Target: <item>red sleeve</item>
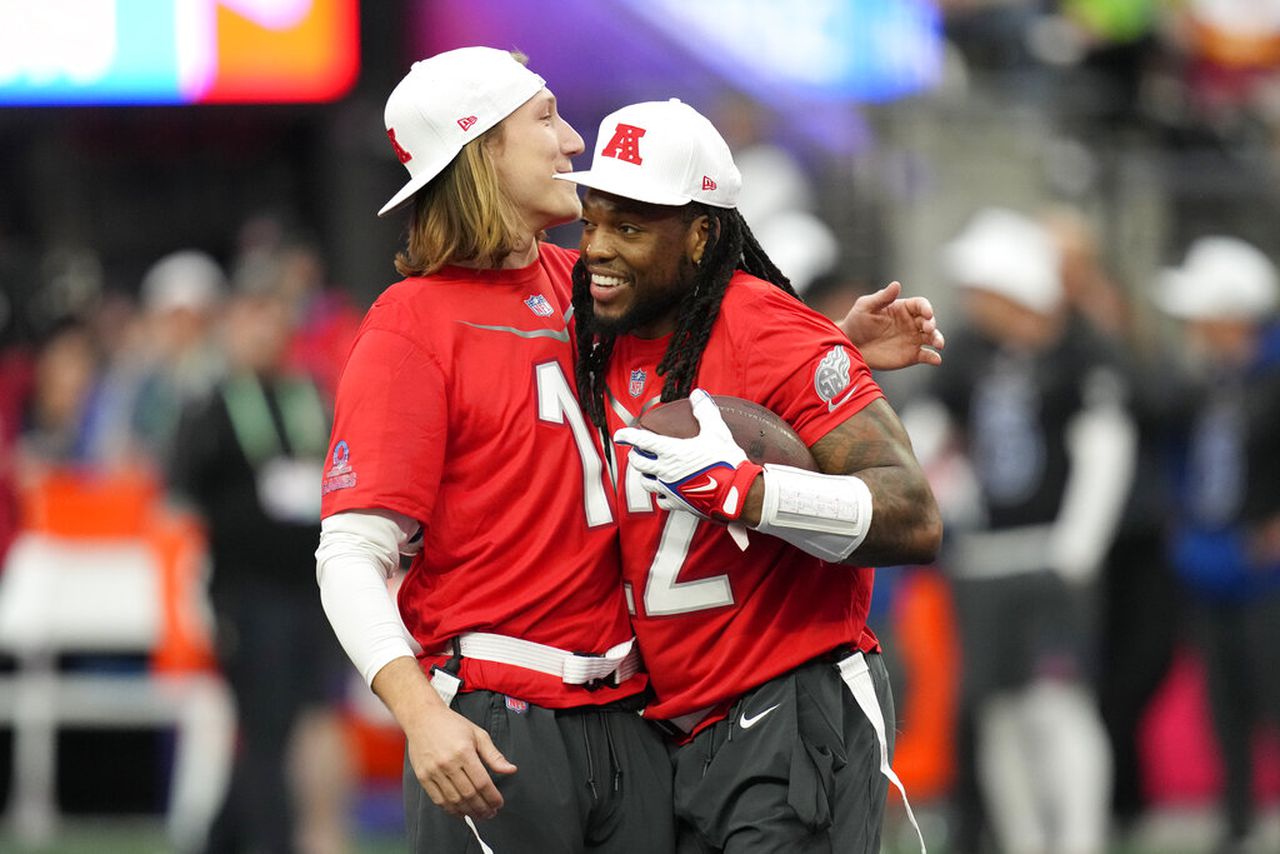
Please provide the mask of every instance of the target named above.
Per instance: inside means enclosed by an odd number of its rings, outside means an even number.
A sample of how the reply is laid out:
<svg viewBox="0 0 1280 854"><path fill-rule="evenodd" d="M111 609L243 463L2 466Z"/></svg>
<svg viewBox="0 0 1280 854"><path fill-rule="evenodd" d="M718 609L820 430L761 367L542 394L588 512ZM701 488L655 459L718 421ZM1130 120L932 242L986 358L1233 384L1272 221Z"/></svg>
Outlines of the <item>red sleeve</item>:
<svg viewBox="0 0 1280 854"><path fill-rule="evenodd" d="M447 444L448 415L445 376L437 362L419 346L398 332L366 327L355 342L340 381L336 398L334 426L329 449L329 465L323 481L322 517L349 510L377 508L401 512L424 523L431 517Z"/></svg>
<svg viewBox="0 0 1280 854"><path fill-rule="evenodd" d="M796 300L780 293L768 294L767 303L756 315L770 318L756 325L754 338L747 346L745 383L754 388L758 399L790 423L807 445L811 446L840 424L883 395L859 352L829 320Z"/></svg>

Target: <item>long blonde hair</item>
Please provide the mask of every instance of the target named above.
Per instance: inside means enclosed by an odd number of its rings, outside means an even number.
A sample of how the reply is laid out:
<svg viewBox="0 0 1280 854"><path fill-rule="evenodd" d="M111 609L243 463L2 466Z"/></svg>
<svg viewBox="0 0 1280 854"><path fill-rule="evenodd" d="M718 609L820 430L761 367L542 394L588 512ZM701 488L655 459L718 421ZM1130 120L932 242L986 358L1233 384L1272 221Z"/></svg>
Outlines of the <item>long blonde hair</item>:
<svg viewBox="0 0 1280 854"><path fill-rule="evenodd" d="M427 276L446 265L464 262L486 268L497 267L503 259L528 241L527 226L501 185L490 149L503 142L505 119L464 147L448 166L415 195L405 249L396 254L395 267L402 276ZM512 51L513 57L524 65L528 60L522 53Z"/></svg>

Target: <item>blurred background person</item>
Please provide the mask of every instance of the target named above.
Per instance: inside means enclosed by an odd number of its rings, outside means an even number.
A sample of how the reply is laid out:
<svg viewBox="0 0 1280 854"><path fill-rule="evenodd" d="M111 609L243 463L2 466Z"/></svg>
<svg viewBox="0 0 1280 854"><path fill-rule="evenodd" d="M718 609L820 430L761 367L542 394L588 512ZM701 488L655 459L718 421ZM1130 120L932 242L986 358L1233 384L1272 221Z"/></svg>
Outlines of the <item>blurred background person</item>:
<svg viewBox="0 0 1280 854"><path fill-rule="evenodd" d="M34 283L6 282L4 290L9 300L9 331L15 335L14 345L6 351L4 390L14 395L4 405L20 437L11 462L16 466L18 489L22 490L51 471L62 468L90 472L98 463L97 447L106 411L103 378L103 354L93 321L102 297L102 267L97 253L82 247L61 246L45 251L36 270L28 271Z"/></svg>
<svg viewBox="0 0 1280 854"><path fill-rule="evenodd" d="M225 360L215 335L225 289L225 276L218 262L201 250L187 249L165 255L151 265L138 286L139 296L99 288L76 314L94 346L96 379L84 439L83 462L102 473L125 472L161 480L181 412L187 404L206 395L225 371Z"/></svg>
<svg viewBox="0 0 1280 854"><path fill-rule="evenodd" d="M17 457L19 437L22 431L25 405L29 396L34 374L33 356L28 342L19 340L12 327L12 305L0 294L6 314L0 321L0 565L21 524L18 502L18 476Z"/></svg>
<svg viewBox="0 0 1280 854"><path fill-rule="evenodd" d="M220 264L203 250L185 249L161 257L151 266L141 281L143 320L132 346L120 359L120 368L132 374L132 398L124 404L129 453L161 462L169 457L181 413L188 404L205 397L226 371L225 359L215 335L226 290L226 276Z"/></svg>
<svg viewBox="0 0 1280 854"><path fill-rule="evenodd" d="M19 453L23 469L22 479L33 478L52 468L86 466L90 461L90 432L93 413L92 404L100 381L99 360L90 331L83 323L71 317L56 324L37 348L31 394L22 426Z"/></svg>
<svg viewBox="0 0 1280 854"><path fill-rule="evenodd" d="M1129 390L1129 408L1137 428L1138 443L1132 489L1099 573L1098 639L1095 674L1101 714L1110 739L1113 761L1113 811L1119 832L1128 834L1150 805L1143 787L1139 739L1143 718L1170 669L1182 628L1180 601L1166 546L1166 525L1173 506L1166 462L1171 426L1181 415L1187 394L1166 351L1148 344L1128 294L1106 269L1097 227L1081 209L1060 203L1046 210L1040 217L1059 252L1067 334L1104 339Z"/></svg>
<svg viewBox="0 0 1280 854"><path fill-rule="evenodd" d="M349 671L314 592L314 550L319 537L319 480L327 444L331 406L310 377L285 370L292 325L289 303L274 291L236 294L229 305L223 330L230 372L207 396L186 408L172 449L171 476L174 490L192 500L207 522L212 568L210 596L217 619L216 651L236 699L240 738L226 803L210 834L209 852L339 852L348 849L353 769L337 705Z"/></svg>
<svg viewBox="0 0 1280 854"><path fill-rule="evenodd" d="M285 303L290 317L292 331L286 359L290 369L310 374L329 400L335 395L338 379L362 317L348 290L330 283L327 262L315 241L277 215L263 213L249 218L239 229L237 255L232 264L232 278L238 290L250 292L273 292Z"/></svg>
<svg viewBox="0 0 1280 854"><path fill-rule="evenodd" d="M947 355L936 376L929 376L933 404L907 419L916 424L923 412L954 425L956 442L978 485L967 520L953 523L942 561L951 575L961 641L960 807L960 850L983 850L978 830L980 806L1001 849L1010 852L1102 852L1108 843L1111 774L1110 753L1091 687L1095 645L1096 578L1129 491L1135 442L1122 379L1105 357L1102 342L1068 326L1063 309L1059 255L1046 230L1028 217L1006 209L990 208L979 211L942 252L944 275L962 294L965 323L949 330ZM922 454L938 439L916 445Z"/></svg>
<svg viewBox="0 0 1280 854"><path fill-rule="evenodd" d="M1153 297L1164 311L1185 324L1198 376L1196 404L1179 469L1178 511L1172 530L1173 562L1193 604L1193 638L1204 659L1212 721L1226 772L1221 801L1227 827L1218 852L1265 851L1257 826L1254 771L1258 725L1280 723L1280 510L1280 456L1276 452L1276 438L1280 433L1280 327L1274 322L1280 294L1275 264L1257 248L1233 236L1207 236L1191 243L1183 265L1163 271Z"/></svg>
<svg viewBox="0 0 1280 854"><path fill-rule="evenodd" d="M795 153L771 137L766 112L757 101L740 93L725 95L718 106L716 127L721 128L743 178L739 207L765 250L787 274L796 292L802 296L815 278L831 273L839 257L840 244L830 225L816 213L817 195L809 168Z"/></svg>

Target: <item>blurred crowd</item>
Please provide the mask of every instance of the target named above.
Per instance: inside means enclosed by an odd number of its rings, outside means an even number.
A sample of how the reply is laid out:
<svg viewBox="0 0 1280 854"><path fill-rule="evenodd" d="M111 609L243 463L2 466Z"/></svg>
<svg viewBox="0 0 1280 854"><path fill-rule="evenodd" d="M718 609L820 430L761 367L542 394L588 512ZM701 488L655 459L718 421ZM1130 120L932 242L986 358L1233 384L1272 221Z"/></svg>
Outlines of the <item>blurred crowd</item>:
<svg viewBox="0 0 1280 854"><path fill-rule="evenodd" d="M959 74L975 81L993 73L1016 72L1006 82L1034 98L1050 98L1060 111L1099 113L1115 123L1238 140L1253 136L1271 145L1280 119L1276 69L1280 56L1280 20L1274 0L947 0L940 1Z"/></svg>
<svg viewBox="0 0 1280 854"><path fill-rule="evenodd" d="M833 198L805 157L774 139L755 104L728 100L716 117L744 172L743 213L805 299L835 319L911 250L914 269L936 271L904 289L933 297L949 342L941 368L911 368L909 382L885 381L947 515L947 541L938 565L881 573L873 626L887 638L901 710L903 777L947 805L947 851L1100 852L1152 809L1166 770L1144 733L1161 692L1189 661L1211 725L1219 851L1265 851L1258 818L1277 793L1262 782L1264 729L1280 723L1280 345L1276 175L1280 164L1280 0L941 0L948 51L938 101L1013 110L1031 107L1050 128L1051 145L1027 155L1030 187L1010 193L971 176L963 198L947 198L944 234L925 249L895 233L885 197L921 192L853 168L856 195ZM216 651L241 708L241 762L211 837L211 850L345 850L355 773L337 718L348 670L323 620L312 579L318 512L313 486L324 456L333 388L364 307L331 281L318 244L271 215L247 218L221 258L198 246L159 256L129 288L106 287L110 255L58 247L19 267L0 236L0 552L21 530L21 495L53 471L145 474L206 521ZM1158 166L1154 258L1136 264L1134 204L1117 202L1108 157L1137 150ZM848 233L849 207L863 219Z"/></svg>
<svg viewBox="0 0 1280 854"><path fill-rule="evenodd" d="M1094 291L1109 281L1078 219L1056 209L1037 218L992 207L979 212L941 252L945 279L961 292L946 360L904 415L922 457L939 476L934 489L949 512L948 539L941 562L953 594L961 656L955 798L959 850L984 850L988 837L1006 851L1099 851L1149 805L1160 774L1176 770L1143 753L1140 729L1176 655L1184 648L1202 664L1208 710L1222 762L1222 851L1264 850L1258 829L1256 736L1280 721L1274 653L1280 590L1280 553L1274 546L1280 511L1273 440L1280 425L1280 285L1275 264L1255 246L1230 235L1208 235L1191 242L1181 263L1161 271L1136 298L1151 300L1177 326L1176 347L1145 354L1133 348L1121 311L1096 322Z"/></svg>
<svg viewBox="0 0 1280 854"><path fill-rule="evenodd" d="M317 247L269 216L249 219L239 232L236 253L225 265L201 249L181 249L158 258L143 275L136 294L104 292L98 263L81 263L55 286L67 292L53 313L23 318L39 331L31 344L12 342L4 350L3 478L4 526L0 537L7 545L22 528L22 508L49 478L70 476L99 484L154 482L172 512L190 513L201 522L208 565L202 586L212 613L208 640L234 697L239 723L237 745L224 804L209 831L208 852L279 851L338 852L348 850L355 778L354 760L341 715L350 674L315 595L313 554L319 535L319 477L328 442L334 386L362 313L346 294L329 284L324 260Z"/></svg>

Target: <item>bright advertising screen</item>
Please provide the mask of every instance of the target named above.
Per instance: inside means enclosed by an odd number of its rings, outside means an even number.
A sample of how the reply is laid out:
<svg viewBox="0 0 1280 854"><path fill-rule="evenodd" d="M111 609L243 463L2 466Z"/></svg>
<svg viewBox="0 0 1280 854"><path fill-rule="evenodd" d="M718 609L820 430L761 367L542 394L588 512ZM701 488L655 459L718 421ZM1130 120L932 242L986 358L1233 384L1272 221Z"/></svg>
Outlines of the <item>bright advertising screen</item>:
<svg viewBox="0 0 1280 854"><path fill-rule="evenodd" d="M331 101L344 95L354 83L359 69L358 0L0 0L0 106L33 105L264 103Z"/></svg>

